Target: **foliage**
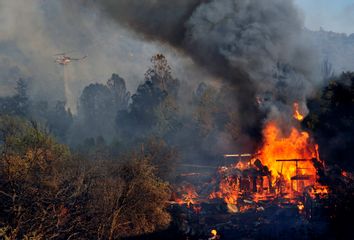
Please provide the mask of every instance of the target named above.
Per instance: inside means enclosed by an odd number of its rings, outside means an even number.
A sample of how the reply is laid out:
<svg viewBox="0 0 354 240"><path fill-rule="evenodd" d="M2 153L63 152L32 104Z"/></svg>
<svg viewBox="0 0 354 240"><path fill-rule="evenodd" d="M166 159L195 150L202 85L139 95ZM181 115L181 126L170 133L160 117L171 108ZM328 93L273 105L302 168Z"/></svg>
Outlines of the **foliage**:
<svg viewBox="0 0 354 240"><path fill-rule="evenodd" d="M107 84L91 84L84 89L80 97L78 112L78 121L74 129L74 133L78 135L83 139L92 137L95 138L101 136L110 140L112 139L112 134L115 129L115 120L117 112L122 111L127 109L131 93L127 92L125 81L116 74L112 74L112 77L107 82Z"/></svg>
<svg viewBox="0 0 354 240"><path fill-rule="evenodd" d="M0 98L0 115L7 115L24 117L28 119L34 120L46 126L51 133L57 137L60 141L64 142L66 139L67 133L73 121L73 117L70 111L65 109L65 102L61 101L57 101L54 107L50 107L47 101L33 101L29 99L28 92L28 82L23 79L18 79L16 88L16 95L9 97Z"/></svg>
<svg viewBox="0 0 354 240"><path fill-rule="evenodd" d="M208 135L216 126L215 119L215 115L217 111L217 97L218 93L215 89L211 87L206 85L205 83L201 83L198 87L196 91L195 96L196 108L194 116L196 122L199 128L201 135L204 136Z"/></svg>
<svg viewBox="0 0 354 240"><path fill-rule="evenodd" d="M18 118L4 116L0 118L1 147L2 155L0 161L0 200L2 204L2 209L0 213L0 234L11 239L117 239L123 236L129 236L151 232L168 226L170 219L169 214L165 211L166 203L169 197L169 190L168 185L155 176L155 168L144 158L138 158L134 153L128 156L125 163L111 162L104 159L99 162L86 160L78 156L73 156L65 145L56 143L49 135L41 130L37 125Z"/></svg>
<svg viewBox="0 0 354 240"><path fill-rule="evenodd" d="M75 177L77 173L70 165L73 163L68 162L69 154L69 150L63 145L55 143L55 141L45 133L39 130L35 124L31 124L20 119L14 119L10 117L2 117L0 126L2 146L1 169L1 202L3 203L4 211L1 215L1 222L6 223L10 228L13 238L23 237L46 236L54 237L56 235L70 236L72 225L63 222L65 217L65 213L69 211L74 215L83 210L77 204L78 197L82 192L80 189L82 186ZM79 226L79 219L73 216L72 222L76 223L75 227ZM76 183L68 186L67 182Z"/></svg>
<svg viewBox="0 0 354 240"><path fill-rule="evenodd" d="M151 58L152 65L145 74L145 82L138 86L136 93L131 97L132 101L129 107L129 110L119 112L116 121L117 128L120 136L124 137L128 136L132 139L139 137L147 137L151 135L156 135L163 136L170 133L178 128L178 121L177 114L178 110L177 97L179 85L179 81L171 76L171 69L167 62L165 56L161 54L157 54Z"/></svg>
<svg viewBox="0 0 354 240"><path fill-rule="evenodd" d="M327 208L331 213L331 222L337 239L344 239L353 236L352 225L352 221L348 221L348 216L354 215L354 209L353 205L354 197L354 180L353 176L354 168L353 154L354 138L354 73L348 72L342 74L340 77L334 78L329 83L317 97L308 102L310 112L304 121L304 126L312 131L316 141L319 145L320 157L325 163L325 169L319 168L320 181L325 185L329 186L331 190L330 199L331 205Z"/></svg>
<svg viewBox="0 0 354 240"><path fill-rule="evenodd" d="M161 138L155 137L148 139L143 143L141 143L143 158L147 160L151 164L156 167L156 174L163 179L167 180L168 179L172 179L177 166L176 166L179 160L179 156L177 150L171 147Z"/></svg>
<svg viewBox="0 0 354 240"><path fill-rule="evenodd" d="M14 96L10 97L4 97L0 98L0 116L1 114L5 115L28 116L29 107L30 103L27 93L27 82L23 79L19 79L17 82L16 90L16 94Z"/></svg>
<svg viewBox="0 0 354 240"><path fill-rule="evenodd" d="M173 78L171 72L171 68L167 61L166 57L162 54L158 53L152 57L150 61L151 61L152 65L147 71L145 74L145 80L151 82L157 86L161 89L176 97L178 93L179 83L178 79Z"/></svg>
<svg viewBox="0 0 354 240"><path fill-rule="evenodd" d="M150 233L163 228L167 227L170 221L170 216L165 210L167 202L170 196L168 185L155 177L155 168L150 165L145 159L140 159L135 155L131 155L126 163L117 166L110 164L106 165L105 170L103 175L97 177L92 189L93 200L90 209L92 209L94 215L99 214L101 218L93 219L98 227L98 237L106 236L110 239L114 239L118 236L129 236Z"/></svg>
<svg viewBox="0 0 354 240"><path fill-rule="evenodd" d="M310 114L304 121L306 127L312 131L320 147L320 153L322 158L330 165L337 165L344 169L352 171L354 170L354 161L352 161L352 147L354 143L354 73L349 73L343 73L343 74L329 83L318 97L309 101Z"/></svg>
<svg viewBox="0 0 354 240"><path fill-rule="evenodd" d="M73 117L70 111L70 109L66 110L65 107L65 102L61 101L57 101L57 102L53 110L49 110L46 117L47 123L50 133L57 137L61 141L65 142L69 131L73 123Z"/></svg>

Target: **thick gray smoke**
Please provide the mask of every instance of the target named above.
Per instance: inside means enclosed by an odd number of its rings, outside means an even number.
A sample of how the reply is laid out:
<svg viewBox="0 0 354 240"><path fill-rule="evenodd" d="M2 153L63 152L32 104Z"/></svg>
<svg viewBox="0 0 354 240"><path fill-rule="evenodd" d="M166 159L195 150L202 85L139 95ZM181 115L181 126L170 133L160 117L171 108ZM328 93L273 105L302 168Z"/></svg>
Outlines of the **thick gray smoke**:
<svg viewBox="0 0 354 240"><path fill-rule="evenodd" d="M181 45L185 35L185 22L193 13L200 3L205 2L204 0L180 0L176 1L168 0L110 0L96 1L92 0L92 2L96 2L115 19L123 26L134 29L140 33L144 33L146 38L157 39L171 43L177 46Z"/></svg>
<svg viewBox="0 0 354 240"><path fill-rule="evenodd" d="M248 118L240 122L246 129L254 124L253 119L257 119L255 112L259 107L267 112L271 112L272 118L281 113L291 116L291 106L294 101L302 102L302 108L306 109L304 101L316 85L316 72L317 64L310 48L305 44L306 40L303 36L303 23L297 9L291 0L237 0L185 1L149 0L123 1L104 0L99 2L122 26L126 25L147 37L167 42L181 49L202 66L224 79L235 90L234 101L238 103L237 107L240 112L240 118ZM259 106L255 105L257 98Z"/></svg>
<svg viewBox="0 0 354 240"><path fill-rule="evenodd" d="M0 73L2 85L0 94L5 95L13 86L18 77L27 76L31 78L31 97L53 100L66 100L68 108L75 108L80 94L85 86L95 82L104 83L114 71L126 80L128 90L134 92L143 79L144 73L150 64L148 59L157 52L162 52L167 58L174 71L173 75L181 81L191 83L193 87L183 86L190 91L199 82L209 82L213 79L222 80L217 83L225 93L224 101L231 110L238 113L234 120L240 125L242 139L252 139L258 137L264 120L268 117L273 119L286 118L291 115L291 108L294 101L301 102L302 111L306 110L305 99L316 85L316 66L312 52L307 46L306 39L302 36L303 26L300 15L291 0L131 0L45 0L28 0L25 7L22 0L0 0ZM69 55L76 57L88 55L84 62L75 62L64 68L54 63L53 53L72 51ZM216 137L223 146L233 141L227 132L218 133L221 137ZM188 107L188 100L182 98L184 104ZM184 111L188 112L188 108L183 106Z"/></svg>

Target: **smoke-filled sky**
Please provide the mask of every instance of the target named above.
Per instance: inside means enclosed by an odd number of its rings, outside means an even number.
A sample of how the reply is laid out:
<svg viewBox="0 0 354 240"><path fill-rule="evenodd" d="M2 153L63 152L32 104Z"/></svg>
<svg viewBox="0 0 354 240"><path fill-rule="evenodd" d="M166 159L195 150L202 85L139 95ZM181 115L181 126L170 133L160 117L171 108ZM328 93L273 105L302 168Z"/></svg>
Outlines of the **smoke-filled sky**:
<svg viewBox="0 0 354 240"><path fill-rule="evenodd" d="M30 94L31 100L66 101L66 106L76 113L78 99L84 88L92 83L104 83L115 72L125 79L129 91L133 93L144 80L144 74L150 66L150 58L157 53L164 54L172 68L174 77L182 81L185 91L180 91L182 100L191 95L199 83L215 84L227 92L224 100L229 107L240 114L234 118L245 137L239 139L257 138L261 126L265 120L278 120L286 124L291 119L293 102L299 102L302 112L306 112L306 99L312 95L315 90L321 87L320 64L323 59L313 46L313 42L317 45L322 41L312 41L304 29L304 14L308 28L310 16L307 12L311 9L314 14L321 7L309 5L309 0L304 6L304 13L300 13L297 4L305 1L295 0L77 0L0 0L0 96L8 96L12 94L17 80L21 77L29 79ZM72 63L64 67L54 62L56 53L67 52L72 57L88 56L84 61ZM333 22L343 27L348 25L340 25L341 18ZM327 30L342 31L336 28Z"/></svg>
<svg viewBox="0 0 354 240"><path fill-rule="evenodd" d="M301 36L303 18L292 4L292 0L232 1L228 0L211 1L197 0L116 0L85 1L55 0L0 0L0 95L10 95L17 78L22 77L31 79L32 95L45 99L66 100L69 107L75 110L78 97L83 88L91 83L97 82L104 83L112 73L119 73L127 82L127 86L130 91L135 91L149 65L149 58L158 51L166 55L177 78L197 84L202 81L207 82L220 76L236 84L241 92L237 95L240 102L245 95L246 100L259 92L274 92L276 82L272 78L277 63L281 62L292 66L298 74L284 77L288 91L298 86L303 88L299 93L292 91L287 95L294 99L304 99L313 84L313 66L311 62L313 57ZM69 64L64 75L62 67L54 63L54 53L72 51L71 57L89 56L84 62ZM315 13L326 0L318 1L319 7L312 6L309 1L295 0L305 8L306 19L310 19L309 11ZM64 77L65 75L70 92L64 92ZM89 4L97 2L99 7ZM308 59L305 65L301 59ZM245 71L250 76L244 77Z"/></svg>
<svg viewBox="0 0 354 240"><path fill-rule="evenodd" d="M94 8L91 8L87 1L50 0L46 1L34 0L0 0L0 96L12 95L17 79L21 77L30 80L31 97L45 100L66 100L68 107L75 111L77 99L84 87L91 83L105 83L112 73L117 73L126 80L129 91L135 91L137 86L143 81L144 75L149 66L151 56L160 51L167 56L174 71L180 79L199 79L205 76L203 70L195 71L196 66L189 60L165 44L148 41L136 36L135 33L119 26ZM66 71L64 76L63 68L54 62L56 53L68 52L70 57L81 57L88 54L88 58L81 62L74 62L65 67ZM65 75L69 91L64 94L64 77Z"/></svg>
<svg viewBox="0 0 354 240"><path fill-rule="evenodd" d="M354 0L295 0L295 3L304 11L305 17L305 26L312 30L319 30L321 27L327 31L331 31L350 34L354 32Z"/></svg>

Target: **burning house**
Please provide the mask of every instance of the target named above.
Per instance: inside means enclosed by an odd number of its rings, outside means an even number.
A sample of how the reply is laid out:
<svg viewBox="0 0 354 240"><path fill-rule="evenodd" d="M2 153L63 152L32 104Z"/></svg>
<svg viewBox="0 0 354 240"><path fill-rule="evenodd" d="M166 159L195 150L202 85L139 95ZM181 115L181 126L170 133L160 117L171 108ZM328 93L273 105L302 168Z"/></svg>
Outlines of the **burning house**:
<svg viewBox="0 0 354 240"><path fill-rule="evenodd" d="M294 217L298 215L308 220L313 219L318 213L317 208L328 205L329 188L318 183L319 176L315 165L323 164L319 157L318 148L307 132L301 131L297 127L292 127L288 135L283 134L276 122L270 122L265 125L263 132L264 141L258 151L254 154L225 154L223 163L209 182L204 182L201 187L190 183L181 186L176 189L175 201L181 206L185 206L203 222L209 218L210 227L218 224L222 226L230 224L230 219L241 218L246 214L253 214L257 216L263 212L267 212L269 208L288 209ZM303 117L298 109L297 104L294 104L294 126L296 126L296 121L301 121ZM219 214L223 215L222 220L216 218L210 221L211 216L216 216ZM197 227L202 223L197 221Z"/></svg>

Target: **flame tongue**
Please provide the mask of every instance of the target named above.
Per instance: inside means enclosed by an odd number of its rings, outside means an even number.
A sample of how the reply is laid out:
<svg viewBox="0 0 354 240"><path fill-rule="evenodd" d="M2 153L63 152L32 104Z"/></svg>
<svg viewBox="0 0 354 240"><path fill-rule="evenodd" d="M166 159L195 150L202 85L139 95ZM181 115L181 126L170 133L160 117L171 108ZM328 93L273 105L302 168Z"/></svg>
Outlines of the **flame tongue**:
<svg viewBox="0 0 354 240"><path fill-rule="evenodd" d="M308 133L303 131L302 132L293 127L291 129L289 136L284 136L275 122L269 122L265 127L263 132L264 138L264 143L257 157L262 161L263 165L267 166L271 172L273 177L279 177L280 175L284 176L286 180L290 181L293 176L300 175L316 175L316 170L310 160L311 159L316 157L316 146L310 141L310 137Z"/></svg>
<svg viewBox="0 0 354 240"><path fill-rule="evenodd" d="M296 120L301 121L304 119L304 115L301 114L299 110L299 104L295 102L293 106L294 111L293 116Z"/></svg>
<svg viewBox="0 0 354 240"><path fill-rule="evenodd" d="M317 171L314 165L314 157L319 160L318 151L318 146L312 141L308 132L302 131L294 126L289 126L289 133L284 134L276 121L270 121L264 126L263 135L263 143L257 154L253 155L247 154L227 154L223 157L238 157L240 160L231 166L224 166L219 168L219 178L218 185L209 196L209 199L222 199L227 205L229 212L235 213L245 211L250 208L254 208L258 211L265 210L257 204L262 200L283 199L297 205L300 212L305 208L299 197L306 192L310 197L323 196L328 193L328 188L317 183ZM193 204L198 195L191 191L186 191L188 194L184 198L184 202ZM299 113L299 106L296 102L294 105L294 118L300 121L305 117ZM246 156L252 158L249 162L241 161L241 158Z"/></svg>
<svg viewBox="0 0 354 240"><path fill-rule="evenodd" d="M312 159L317 157L316 145L311 140L308 132L301 131L294 127L290 127L290 134L284 135L276 122L268 122L265 126L263 132L264 142L260 149L253 159L249 163L239 162L229 167L220 168L219 172L222 177L217 190L209 195L209 199L221 198L230 206L236 205L242 212L242 205L239 205L240 196L247 195L252 198L254 202L264 199L274 198L275 195L284 196L293 199L304 191L306 187L314 185L316 181L316 176L317 172L313 164ZM243 209L247 210L247 207Z"/></svg>

